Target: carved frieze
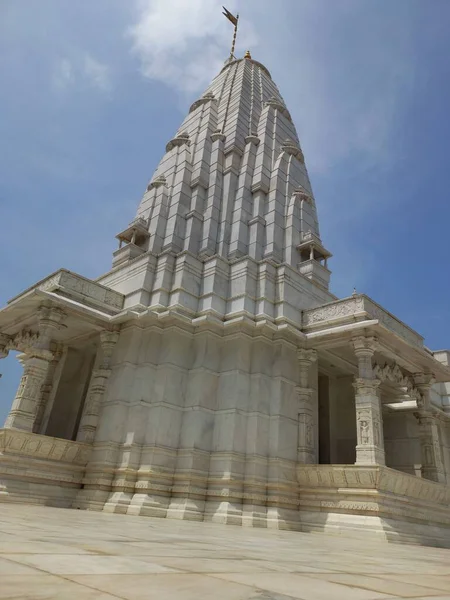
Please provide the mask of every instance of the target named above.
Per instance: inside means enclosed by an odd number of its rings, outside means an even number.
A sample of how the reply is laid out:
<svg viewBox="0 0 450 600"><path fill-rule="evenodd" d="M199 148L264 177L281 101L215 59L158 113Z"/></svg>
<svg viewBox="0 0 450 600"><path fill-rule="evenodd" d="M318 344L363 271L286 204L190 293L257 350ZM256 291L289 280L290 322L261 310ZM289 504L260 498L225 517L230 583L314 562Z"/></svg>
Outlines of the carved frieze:
<svg viewBox="0 0 450 600"><path fill-rule="evenodd" d="M72 296L79 300L87 300L90 298L98 303L102 303L120 310L123 306L124 298L122 294L85 278L69 272L61 270L39 284L38 289L42 291L55 292L59 291L70 297Z"/></svg>
<svg viewBox="0 0 450 600"><path fill-rule="evenodd" d="M90 453L90 447L82 443L39 435L27 432L15 430L2 429L0 432L0 451L6 454L11 454L35 458L72 463L78 465L86 465L88 461Z"/></svg>
<svg viewBox="0 0 450 600"><path fill-rule="evenodd" d="M409 398L416 400L419 406L422 399L422 395L415 385L413 378L403 373L397 364L391 365L387 364L383 367L376 363L373 368L373 374L380 382L390 382L404 389L405 393L411 397Z"/></svg>
<svg viewBox="0 0 450 600"><path fill-rule="evenodd" d="M412 345L423 348L423 338L400 321L385 311L364 295L358 295L347 299L338 301L319 307L304 311L303 316L303 326L309 327L330 321L335 321L340 320L344 321L348 318L373 319L377 320L388 329Z"/></svg>

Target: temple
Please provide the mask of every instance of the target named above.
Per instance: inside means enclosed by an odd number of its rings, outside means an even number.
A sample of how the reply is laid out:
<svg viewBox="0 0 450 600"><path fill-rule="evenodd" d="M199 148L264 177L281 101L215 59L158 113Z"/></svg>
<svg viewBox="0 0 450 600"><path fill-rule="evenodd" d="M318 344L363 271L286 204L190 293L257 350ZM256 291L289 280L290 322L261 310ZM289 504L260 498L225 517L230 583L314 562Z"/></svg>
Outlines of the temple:
<svg viewBox="0 0 450 600"><path fill-rule="evenodd" d="M304 531L330 531L402 541L450 546L450 352L430 352L419 334L362 293L338 300L330 290L330 253L320 235L316 204L293 120L267 68L247 54L242 58L230 58L202 96L192 104L180 128L167 143L163 157L145 190L135 218L119 232L111 270L94 281L63 269L25 290L0 311L0 357L19 350L23 375L0 437L0 500L121 513Z"/></svg>

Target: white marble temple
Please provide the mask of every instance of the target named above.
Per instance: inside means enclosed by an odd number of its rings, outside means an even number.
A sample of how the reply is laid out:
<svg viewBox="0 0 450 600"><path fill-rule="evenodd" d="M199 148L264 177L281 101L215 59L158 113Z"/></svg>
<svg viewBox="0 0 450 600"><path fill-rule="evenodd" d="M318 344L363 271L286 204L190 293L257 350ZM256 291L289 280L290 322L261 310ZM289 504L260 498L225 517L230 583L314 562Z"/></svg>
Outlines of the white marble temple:
<svg viewBox="0 0 450 600"><path fill-rule="evenodd" d="M144 192L135 218L120 231L111 270L94 281L61 269L12 299L0 312L0 356L19 349L25 371L0 438L0 499L108 512L279 529L361 532L388 540L450 545L449 491L450 475L450 353L428 351L421 336L362 293L338 300L330 291L329 252L321 241L315 201L299 140L290 114L267 68L247 54L244 58L229 60L202 96L195 101L177 132L168 142L161 161Z"/></svg>

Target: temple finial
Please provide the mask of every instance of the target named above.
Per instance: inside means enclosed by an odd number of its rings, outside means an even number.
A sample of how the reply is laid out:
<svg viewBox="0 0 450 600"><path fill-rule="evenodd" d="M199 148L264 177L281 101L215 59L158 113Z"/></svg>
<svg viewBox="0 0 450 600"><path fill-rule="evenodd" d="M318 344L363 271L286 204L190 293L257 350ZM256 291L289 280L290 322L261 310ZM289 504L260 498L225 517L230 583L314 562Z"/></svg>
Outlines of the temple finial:
<svg viewBox="0 0 450 600"><path fill-rule="evenodd" d="M234 26L234 30L232 43L230 55L230 58L234 58L234 53L235 49L237 32L239 15L238 14L235 16L229 11L224 7L223 8L223 14Z"/></svg>
<svg viewBox="0 0 450 600"><path fill-rule="evenodd" d="M244 56L244 58L249 59L251 59L251 57L252 59L251 54L249 50L247 50Z"/></svg>

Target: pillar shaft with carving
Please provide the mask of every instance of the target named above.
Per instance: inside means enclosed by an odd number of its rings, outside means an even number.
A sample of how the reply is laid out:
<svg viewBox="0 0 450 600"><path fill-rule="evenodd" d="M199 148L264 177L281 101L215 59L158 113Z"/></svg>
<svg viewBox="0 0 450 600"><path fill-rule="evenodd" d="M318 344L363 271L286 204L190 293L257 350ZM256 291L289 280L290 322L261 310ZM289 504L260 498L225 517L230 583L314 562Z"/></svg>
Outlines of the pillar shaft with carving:
<svg viewBox="0 0 450 600"><path fill-rule="evenodd" d="M102 359L98 367L93 371L77 437L77 441L92 443L95 437L99 418L101 405L106 388L111 372L110 364L112 355L119 336L119 332L111 332L105 331L100 334L100 350Z"/></svg>
<svg viewBox="0 0 450 600"><path fill-rule="evenodd" d="M317 354L316 350L298 349L299 378L299 386L297 387L298 405L298 450L297 459L299 463L306 464L314 464L318 463L316 438L317 418L318 407L314 395L314 390L310 385L311 371L312 365L317 361Z"/></svg>
<svg viewBox="0 0 450 600"><path fill-rule="evenodd" d="M360 336L352 340L353 349L358 360L358 375L354 381L357 435L356 458L356 464L385 464L385 458L381 404L378 392L380 381L374 377L372 362L376 347L376 338Z"/></svg>
<svg viewBox="0 0 450 600"><path fill-rule="evenodd" d="M24 353L18 357L24 368L22 377L10 411L5 423L5 428L14 428L32 432L34 428L42 396L42 388L46 381L50 364L54 357L51 349L54 335L67 315L57 307L41 306L38 313L38 333L34 335L28 335L29 342L25 341L28 337L19 335L12 340L18 349L23 349ZM16 340L22 338L22 342Z"/></svg>
<svg viewBox="0 0 450 600"><path fill-rule="evenodd" d="M51 356L47 357L37 357L37 356L21 354L18 357L23 366L23 374L15 397L11 409L5 422L5 428L15 428L31 432L33 429L40 397L42 387L46 378Z"/></svg>
<svg viewBox="0 0 450 600"><path fill-rule="evenodd" d="M439 421L437 417L433 415L431 400L431 388L434 381L431 374L421 373L414 375L414 382L421 396L417 401L419 410L415 414L418 421L422 463L421 469L422 477L440 483L446 483L446 478L444 466L442 459L439 435Z"/></svg>
<svg viewBox="0 0 450 600"><path fill-rule="evenodd" d="M38 401L38 405L36 411L36 417L34 422L33 431L35 433L41 433L42 422L48 402L48 401L53 389L56 370L62 355L61 349L59 349L53 353L53 357L49 363L44 383L41 388L40 397Z"/></svg>

